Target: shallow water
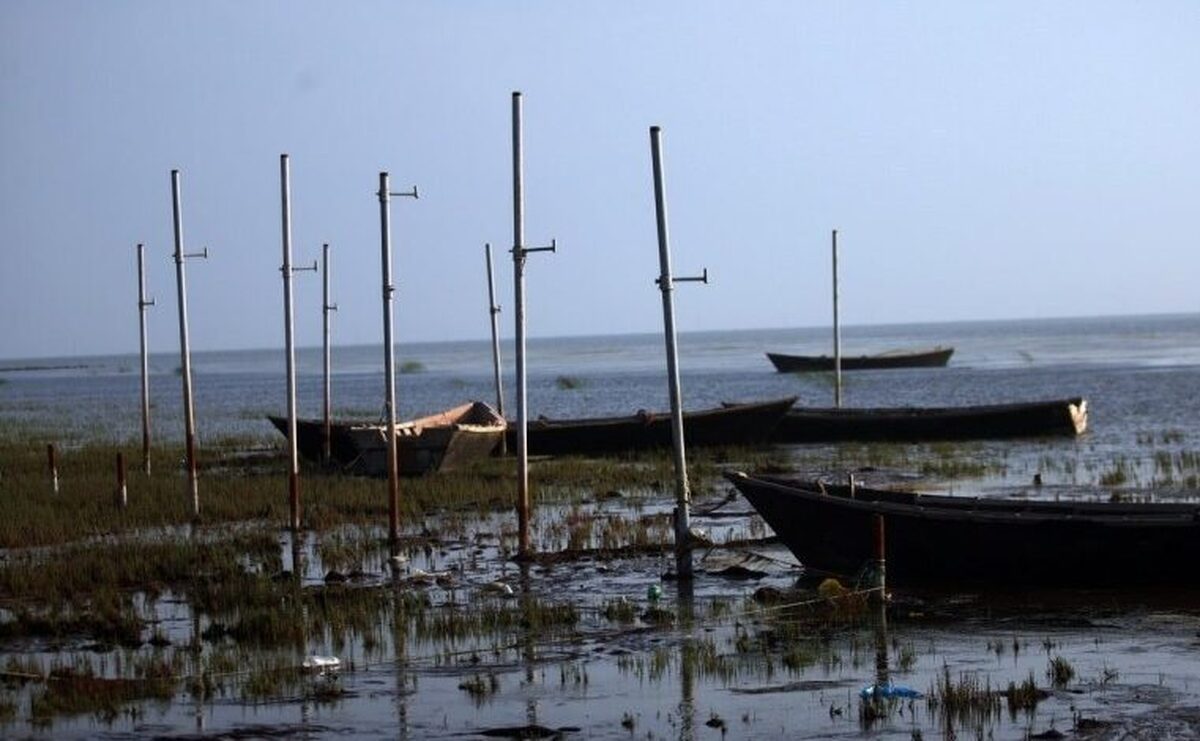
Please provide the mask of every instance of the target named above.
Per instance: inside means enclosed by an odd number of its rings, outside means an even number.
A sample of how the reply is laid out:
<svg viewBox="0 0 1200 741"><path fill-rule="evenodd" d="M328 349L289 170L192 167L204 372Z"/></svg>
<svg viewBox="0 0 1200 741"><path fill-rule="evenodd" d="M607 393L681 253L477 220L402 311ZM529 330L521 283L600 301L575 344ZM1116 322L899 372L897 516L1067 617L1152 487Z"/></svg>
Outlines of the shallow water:
<svg viewBox="0 0 1200 741"><path fill-rule="evenodd" d="M369 737L460 738L505 728L570 729L567 738L714 738L723 733L734 738L880 738L945 737L953 727L960 737L1025 738L1027 734L1090 724L1099 730L1088 738L1153 737L1200 732L1200 679L1194 658L1200 647L1200 600L1194 590L1147 592L896 593L884 619L865 601L834 607L809 587L791 592L801 572L788 552L768 543L702 552L692 589L660 578L672 565L671 553L579 556L521 568L500 557L508 515L502 512L477 518L449 513L428 518L413 529L440 533L428 547L410 547L400 568L392 572L379 532L365 534L373 547L337 567L364 572L339 589L386 590L428 598L424 618L395 633L387 610L367 633L334 629L309 637L304 651L280 650L248 655L244 672L216 678L221 691L200 701L182 689L173 702L137 702L137 714L115 718L61 717L40 728L19 721L3 726L5 734L61 738L329 736L348 732ZM86 660L111 673L119 663L132 666L133 656L186 650L186 641L215 619L192 614L184 603L165 593L149 604L172 646L139 649L25 646L22 658ZM457 611L515 608L527 599L575 606L580 620L568 629L527 629L518 625L441 637L418 624ZM1050 693L1034 710L1009 713L1002 701L986 712L945 714L929 698L944 671L957 683L969 676L997 691L1030 678ZM535 539L550 548L564 545L555 524L571 516L661 519L665 502L605 500L538 509ZM297 666L309 654L338 656L344 667L336 676L309 676L265 701L245 696L244 686L257 665ZM320 561L320 540L354 539L354 532L307 534L301 549L301 578L308 588L320 588L331 565ZM884 704L878 717L865 718L860 689L879 680L883 668L892 682L925 695ZM716 542L743 539L754 529L746 519L696 516ZM735 579L716 573L732 556L753 551L758 574ZM1052 688L1046 671L1056 656L1068 661L1076 676L1060 688ZM763 586L786 592L784 604L758 604L752 597ZM630 607L629 621L606 617L605 608L616 603ZM285 568L292 568L290 536L279 533ZM671 617L669 624L650 617L654 608ZM495 581L511 586L511 596L493 589ZM718 502L697 502L700 513Z"/></svg>
<svg viewBox="0 0 1200 741"><path fill-rule="evenodd" d="M307 533L297 565L288 533L278 533L282 563L309 589L323 589L329 570L363 572L339 588L424 596L425 618L409 616L398 629L388 608L369 629L328 626L299 649L251 652L217 681L218 692L199 699L182 688L171 702L143 701L116 718L58 717L47 727L29 725L22 706L0 735L54 738L329 736L342 733L407 738L474 737L483 730L511 727L572 728L567 738L901 738L949 736L1011 738L1078 727L1090 738L1200 736L1200 601L1194 588L1167 593L896 594L883 633L876 615L844 616L807 587L789 594L790 609L765 608L751 598L762 586L790 591L799 576L791 555L768 542L750 547L768 573L740 580L702 570L690 595L660 577L673 566L671 553L586 554L521 569L509 561L515 524L509 511L483 516L433 512L405 534L422 540L394 572L380 532ZM828 470L871 465L879 475L906 476L925 465L921 487L990 495L1195 497L1200 428L1200 317L1190 316L849 328L842 339L850 354L946 343L958 348L948 369L846 374L849 405L943 405L1085 395L1091 406L1090 430L1084 437L938 446L792 446L774 451L799 469ZM140 435L136 357L0 362L0 420L8 433L63 441L134 440ZM546 339L530 343L530 413L564 417L666 408L661 337ZM685 406L698 409L725 401L797 395L806 403L827 407L833 392L828 375L777 375L761 354L765 349L821 354L829 339L825 329L689 334L681 338ZM196 404L202 446L228 436L276 440L262 415L283 408L282 352L197 353ZM669 541L669 503L663 495L640 494L537 509L535 542L540 551L628 544L638 531L651 542ZM402 412L419 413L492 396L487 342L400 346L399 360L420 360L425 371L398 377ZM4 659L89 663L100 675L116 676L142 658L187 653L186 643L218 618L193 614L185 601L169 593L139 601L171 645L136 649L38 642L4 646ZM1059 655L1075 669L1075 678L1027 711L944 716L929 699L938 676L975 677L997 690L1030 677L1047 689L1049 661ZM522 629L519 624L448 638L419 623L458 612L503 611L533 599L575 606L580 620L569 629ZM377 415L382 384L380 348L343 348L335 353L334 399L345 415ZM309 654L336 655L345 667L337 676L309 676L263 701L245 691L260 666L297 666ZM177 357L165 354L153 357L156 431L163 439L180 440ZM859 689L875 681L883 658L892 680L927 696L886 706L880 718L864 718ZM742 518L695 517L717 543L770 534L739 502ZM315 415L321 388L318 353L301 352L300 405ZM371 545L325 562L337 539ZM714 549L703 564L718 570L732 549ZM604 616L616 604L637 616L627 623ZM698 512L719 502L721 487L696 504ZM81 366L57 369L3 371L3 367ZM799 622L807 633L776 642ZM653 607L673 616L670 625L655 621ZM953 470L966 462L981 466L969 476ZM24 702L33 687L8 689Z"/></svg>

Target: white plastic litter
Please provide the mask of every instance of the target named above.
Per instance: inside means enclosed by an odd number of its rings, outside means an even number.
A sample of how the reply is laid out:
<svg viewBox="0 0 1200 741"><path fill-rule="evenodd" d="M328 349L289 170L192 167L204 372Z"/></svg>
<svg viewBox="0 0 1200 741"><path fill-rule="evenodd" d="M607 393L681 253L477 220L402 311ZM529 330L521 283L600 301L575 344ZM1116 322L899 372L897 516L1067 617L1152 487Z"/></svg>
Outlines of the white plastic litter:
<svg viewBox="0 0 1200 741"><path fill-rule="evenodd" d="M512 596L514 592L511 586L501 581L494 581L484 586L483 590L488 593L504 596Z"/></svg>
<svg viewBox="0 0 1200 741"><path fill-rule="evenodd" d="M341 666L341 660L335 656L310 655L304 659L302 666L305 670L317 672L323 674L340 670Z"/></svg>

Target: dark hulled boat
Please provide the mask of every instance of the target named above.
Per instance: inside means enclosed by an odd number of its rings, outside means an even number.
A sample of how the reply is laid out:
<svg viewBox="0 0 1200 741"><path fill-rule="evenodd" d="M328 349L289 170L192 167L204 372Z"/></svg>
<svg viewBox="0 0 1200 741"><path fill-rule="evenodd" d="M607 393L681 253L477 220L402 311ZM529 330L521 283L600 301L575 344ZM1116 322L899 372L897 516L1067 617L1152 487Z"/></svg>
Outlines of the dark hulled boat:
<svg viewBox="0 0 1200 741"><path fill-rule="evenodd" d="M936 347L929 349L912 351L908 350L895 350L872 355L841 356L841 367L842 371L929 367L945 367L954 351L953 347ZM835 360L833 356L816 356L794 355L769 352L765 354L780 373L833 371L835 367Z"/></svg>
<svg viewBox="0 0 1200 741"><path fill-rule="evenodd" d="M491 455L501 440L507 423L490 405L477 400L439 413L398 423L394 426L397 437L398 467L402 475L418 475L438 471L453 470ZM336 422L331 427L331 461L350 473L379 476L387 474L387 449L386 424L359 422ZM325 424L319 420L297 420L297 445L299 453L308 460L321 461ZM288 427L286 417L268 416L273 425L286 436Z"/></svg>
<svg viewBox="0 0 1200 741"><path fill-rule="evenodd" d="M772 437L773 441L797 443L893 441L900 442L993 439L1057 435L1076 436L1087 430L1087 400L1077 397L1069 399L1001 404L952 407L823 408L794 407L782 420Z"/></svg>
<svg viewBox="0 0 1200 741"><path fill-rule="evenodd" d="M531 455L580 455L609 454L672 446L671 413L650 413L642 411L631 416L556 420L543 418L529 421L527 427L527 448ZM766 442L795 400L794 396L785 399L754 403L728 405L720 408L683 413L685 443L689 446L731 446L760 444ZM516 429L511 425L508 431L508 447L511 452L516 449Z"/></svg>
<svg viewBox="0 0 1200 741"><path fill-rule="evenodd" d="M796 557L810 568L852 576L873 559L873 525L877 514L884 518L888 583L910 585L941 583L998 586L1112 586L1158 584L1200 585L1200 572L1194 567L1200 556L1200 505L1179 503L1064 502L1037 500L1006 500L930 495L827 484L729 472L725 476L743 494Z"/></svg>

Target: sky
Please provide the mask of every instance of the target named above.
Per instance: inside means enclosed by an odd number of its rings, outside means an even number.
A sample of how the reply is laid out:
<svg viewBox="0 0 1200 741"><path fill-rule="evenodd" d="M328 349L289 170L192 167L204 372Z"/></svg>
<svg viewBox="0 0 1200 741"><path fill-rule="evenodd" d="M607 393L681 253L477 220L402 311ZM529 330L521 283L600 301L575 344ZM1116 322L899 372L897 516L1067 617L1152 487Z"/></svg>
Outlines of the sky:
<svg viewBox="0 0 1200 741"><path fill-rule="evenodd" d="M290 154L294 262L310 264L330 242L335 344L378 343L382 337L378 172L389 171L394 191L417 186L422 197L391 202L396 339L403 342L485 338L489 331L483 244L493 243L503 335L513 334L511 93L523 91L526 244L540 247L555 238L559 252L530 255L525 269L529 337L662 331L649 127L661 125L673 268L681 277L709 270L710 285L682 284L674 294L679 331L827 325L831 320L830 231L838 228L843 325L1200 311L1200 2L621 2L607 1L221 2L4 0L0 14L0 358L22 358L137 352L136 243L147 244L150 350L179 347L169 171L181 170L184 248L211 256L186 263L192 350L282 347L284 335L279 156ZM321 280L310 272L295 275L297 344L321 343Z"/></svg>

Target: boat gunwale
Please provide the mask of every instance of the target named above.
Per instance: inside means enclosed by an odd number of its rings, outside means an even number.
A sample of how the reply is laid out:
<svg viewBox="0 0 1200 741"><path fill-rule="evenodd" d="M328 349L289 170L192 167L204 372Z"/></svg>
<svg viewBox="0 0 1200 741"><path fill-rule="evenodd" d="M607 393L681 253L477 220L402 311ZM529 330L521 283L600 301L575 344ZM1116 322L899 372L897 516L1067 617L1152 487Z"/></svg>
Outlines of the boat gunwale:
<svg viewBox="0 0 1200 741"><path fill-rule="evenodd" d="M647 412L641 410L631 415L584 418L539 418L528 420L527 425L531 428L546 430L562 427L583 427L618 426L633 423L646 424L671 419L671 412ZM737 403L692 411L683 411L684 417L692 421L714 417L729 416L736 413L770 409L777 406L790 410L799 397L792 396L778 399L760 402Z"/></svg>
<svg viewBox="0 0 1200 741"><path fill-rule="evenodd" d="M1067 512L1038 512L1039 503L1061 507L1064 503L1039 500L992 500L976 497L954 497L862 488L855 491L897 494L911 493L916 501L909 503L853 498L805 488L797 481L790 482L754 476L738 471L725 471L724 475L735 487L740 480L768 488L778 496L791 497L815 503L833 504L845 509L912 518L995 523L1030 524L1063 522L1086 523L1109 526L1167 525L1200 529L1200 505L1184 503L1114 503L1114 511L1105 512L1106 502L1067 503ZM1022 510L1002 509L1020 504ZM1125 511L1132 506L1141 511ZM750 497L738 487L744 496Z"/></svg>

